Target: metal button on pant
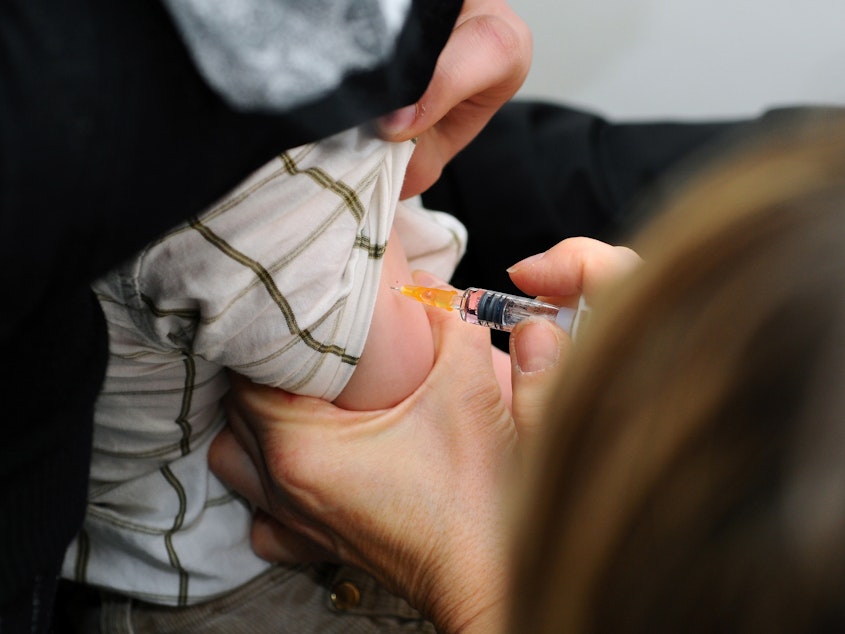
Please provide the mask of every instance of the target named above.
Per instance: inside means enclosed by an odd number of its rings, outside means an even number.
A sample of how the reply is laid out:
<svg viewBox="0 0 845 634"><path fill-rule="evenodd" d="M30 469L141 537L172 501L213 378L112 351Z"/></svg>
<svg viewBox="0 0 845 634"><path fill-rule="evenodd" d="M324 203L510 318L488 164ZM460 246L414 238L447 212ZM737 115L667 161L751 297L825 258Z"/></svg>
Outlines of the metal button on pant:
<svg viewBox="0 0 845 634"><path fill-rule="evenodd" d="M338 610L343 611L354 609L360 603L361 597L360 591L354 583L348 580L344 580L337 583L332 587L330 597L333 607Z"/></svg>

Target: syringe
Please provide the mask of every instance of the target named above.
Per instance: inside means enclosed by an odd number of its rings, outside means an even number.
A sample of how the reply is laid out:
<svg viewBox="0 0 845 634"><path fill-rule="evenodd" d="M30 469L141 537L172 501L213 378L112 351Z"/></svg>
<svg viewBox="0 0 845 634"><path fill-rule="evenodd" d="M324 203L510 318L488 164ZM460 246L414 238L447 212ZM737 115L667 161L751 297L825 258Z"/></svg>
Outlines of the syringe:
<svg viewBox="0 0 845 634"><path fill-rule="evenodd" d="M577 331L589 310L582 296L576 309L559 306L524 297L472 287L463 291L404 285L393 289L424 304L448 310L457 310L464 321L494 329L510 332L517 324L529 318L541 318L550 320L556 323L574 338Z"/></svg>

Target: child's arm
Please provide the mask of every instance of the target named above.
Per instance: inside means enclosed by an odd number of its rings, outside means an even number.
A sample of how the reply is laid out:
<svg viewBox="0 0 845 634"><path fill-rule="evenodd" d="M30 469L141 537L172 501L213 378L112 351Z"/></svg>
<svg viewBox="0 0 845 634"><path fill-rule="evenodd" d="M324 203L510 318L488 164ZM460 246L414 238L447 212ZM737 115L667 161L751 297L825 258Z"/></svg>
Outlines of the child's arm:
<svg viewBox="0 0 845 634"><path fill-rule="evenodd" d="M421 384L433 365L434 350L430 326L422 306L391 290L390 286L410 279L410 273L402 245L394 228L391 232L385 252L377 298L366 344L354 373L334 402L345 409L379 409L393 406L410 394Z"/></svg>
<svg viewBox="0 0 845 634"><path fill-rule="evenodd" d="M350 380L334 402L345 409L379 409L393 406L409 395L421 384L433 365L434 348L430 326L422 305L409 300L389 287L409 282L411 275L402 245L397 233L393 229L385 251L379 291L367 340L359 362ZM491 346L495 368L507 405L511 400L510 375L510 362L507 354ZM456 373L466 368L455 368Z"/></svg>

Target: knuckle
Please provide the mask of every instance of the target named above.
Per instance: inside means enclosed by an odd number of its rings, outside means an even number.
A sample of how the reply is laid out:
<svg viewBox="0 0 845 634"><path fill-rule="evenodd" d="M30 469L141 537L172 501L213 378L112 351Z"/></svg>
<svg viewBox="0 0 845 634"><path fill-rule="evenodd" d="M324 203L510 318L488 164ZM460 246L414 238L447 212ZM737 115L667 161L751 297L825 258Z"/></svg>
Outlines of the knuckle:
<svg viewBox="0 0 845 634"><path fill-rule="evenodd" d="M268 562L275 562L278 558L276 549L264 539L260 536L251 536L251 547L256 556Z"/></svg>
<svg viewBox="0 0 845 634"><path fill-rule="evenodd" d="M273 561L276 557L276 553L272 543L267 539L265 530L260 525L253 523L250 533L250 541L253 552L260 558L269 561Z"/></svg>
<svg viewBox="0 0 845 634"><path fill-rule="evenodd" d="M325 480L327 471L320 458L319 448L311 450L308 445L292 439L290 443L286 442L273 446L266 446L264 454L267 470L273 485L284 492L284 497L301 503L311 498L319 491L321 483Z"/></svg>
<svg viewBox="0 0 845 634"><path fill-rule="evenodd" d="M482 15L472 19L472 27L478 40L483 43L488 53L494 54L498 59L512 68L521 68L530 58L532 43L530 31L521 21L509 21L495 15Z"/></svg>

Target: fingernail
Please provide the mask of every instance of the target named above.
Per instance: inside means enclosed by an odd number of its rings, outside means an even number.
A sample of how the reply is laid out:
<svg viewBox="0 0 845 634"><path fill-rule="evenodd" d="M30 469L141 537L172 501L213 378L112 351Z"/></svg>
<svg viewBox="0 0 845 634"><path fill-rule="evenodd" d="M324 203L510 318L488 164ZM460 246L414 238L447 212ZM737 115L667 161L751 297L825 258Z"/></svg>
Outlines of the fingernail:
<svg viewBox="0 0 845 634"><path fill-rule="evenodd" d="M402 108L384 116L378 120L378 126L382 133L389 136L397 135L404 131L414 123L417 109L416 104Z"/></svg>
<svg viewBox="0 0 845 634"><path fill-rule="evenodd" d="M525 323L513 337L513 342L517 368L523 373L530 373L543 371L553 366L557 363L559 355L558 337L552 324L542 321L531 321Z"/></svg>
<svg viewBox="0 0 845 634"><path fill-rule="evenodd" d="M412 280L418 285L428 287L444 287L449 285L439 278L428 272L423 270L416 270L412 272Z"/></svg>
<svg viewBox="0 0 845 634"><path fill-rule="evenodd" d="M509 273L513 273L520 269L530 265L543 258L545 254L545 252L533 255L526 258L513 265L505 271Z"/></svg>

